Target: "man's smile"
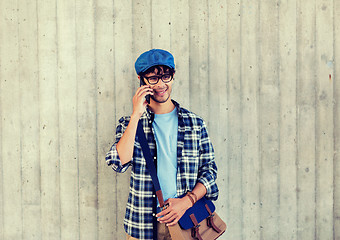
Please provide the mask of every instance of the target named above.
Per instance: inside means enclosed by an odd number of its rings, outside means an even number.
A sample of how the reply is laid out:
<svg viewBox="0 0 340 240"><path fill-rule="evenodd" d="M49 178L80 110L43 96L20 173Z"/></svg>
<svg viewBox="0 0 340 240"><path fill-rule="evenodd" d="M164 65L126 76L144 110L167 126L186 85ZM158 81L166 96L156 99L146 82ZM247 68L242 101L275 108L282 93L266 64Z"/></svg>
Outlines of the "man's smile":
<svg viewBox="0 0 340 240"><path fill-rule="evenodd" d="M154 89L154 93L159 96L162 96L167 92L168 88L164 88L162 89Z"/></svg>

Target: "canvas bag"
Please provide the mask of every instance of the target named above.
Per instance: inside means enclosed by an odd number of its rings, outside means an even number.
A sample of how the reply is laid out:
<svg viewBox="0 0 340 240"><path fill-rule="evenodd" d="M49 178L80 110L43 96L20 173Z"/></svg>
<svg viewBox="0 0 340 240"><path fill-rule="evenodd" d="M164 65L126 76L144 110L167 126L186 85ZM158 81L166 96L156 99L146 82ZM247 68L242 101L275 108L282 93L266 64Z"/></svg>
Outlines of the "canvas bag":
<svg viewBox="0 0 340 240"><path fill-rule="evenodd" d="M212 201L208 200L204 197L199 200L190 208L184 214L176 225L168 227L172 240L215 240L225 232L226 228L226 224L218 215L215 211L215 207ZM143 122L139 121L137 131L137 135L142 148L143 153L146 160L146 164L151 176L156 192L157 197L161 208L166 208L160 187L160 185L157 177L157 173L143 129L142 123Z"/></svg>
<svg viewBox="0 0 340 240"><path fill-rule="evenodd" d="M193 207L189 208L179 221L180 230L182 235L184 239L212 240L216 239L224 233L226 229L226 224L218 215L215 211L215 207L212 201L208 200L204 197L195 203Z"/></svg>

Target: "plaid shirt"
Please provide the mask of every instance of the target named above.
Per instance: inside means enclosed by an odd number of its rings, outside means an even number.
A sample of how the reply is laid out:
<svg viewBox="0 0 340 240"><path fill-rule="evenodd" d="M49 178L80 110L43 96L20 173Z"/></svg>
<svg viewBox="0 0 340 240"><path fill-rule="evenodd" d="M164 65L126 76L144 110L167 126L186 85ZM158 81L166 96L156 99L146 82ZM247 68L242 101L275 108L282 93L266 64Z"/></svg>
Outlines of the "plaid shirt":
<svg viewBox="0 0 340 240"><path fill-rule="evenodd" d="M173 101L177 109L178 115L178 132L177 155L178 162L177 173L177 196L181 196L188 191L192 191L198 181L207 188L206 198L216 200L218 196L218 189L215 181L217 176L217 168L214 159L214 152L213 147L208 135L205 123L202 118L183 108L181 108L177 102ZM132 160L128 163L122 166L116 147L127 127L131 117L122 117L116 129L116 140L106 156L106 161L116 172L124 172L132 165L130 185L130 189L124 222L125 231L134 238L141 239L153 239L154 216L156 198L152 181L147 169L146 168L146 162L143 156L141 147L136 136L134 146L134 151ZM144 130L152 156L157 160L156 144L152 125L154 114L148 109L141 117L140 121L142 121Z"/></svg>

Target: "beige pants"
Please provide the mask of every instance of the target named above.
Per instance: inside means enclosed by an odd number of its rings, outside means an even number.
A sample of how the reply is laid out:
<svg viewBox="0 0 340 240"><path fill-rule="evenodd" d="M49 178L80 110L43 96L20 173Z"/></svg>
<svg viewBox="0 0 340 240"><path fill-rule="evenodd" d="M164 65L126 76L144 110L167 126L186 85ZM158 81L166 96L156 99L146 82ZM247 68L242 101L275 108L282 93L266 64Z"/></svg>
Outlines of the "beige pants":
<svg viewBox="0 0 340 240"><path fill-rule="evenodd" d="M162 224L163 223L158 223L157 228L158 232L157 237L158 240L171 240L171 237L169 232L168 227L166 227L164 223ZM132 237L126 234L127 240L139 240L137 239Z"/></svg>

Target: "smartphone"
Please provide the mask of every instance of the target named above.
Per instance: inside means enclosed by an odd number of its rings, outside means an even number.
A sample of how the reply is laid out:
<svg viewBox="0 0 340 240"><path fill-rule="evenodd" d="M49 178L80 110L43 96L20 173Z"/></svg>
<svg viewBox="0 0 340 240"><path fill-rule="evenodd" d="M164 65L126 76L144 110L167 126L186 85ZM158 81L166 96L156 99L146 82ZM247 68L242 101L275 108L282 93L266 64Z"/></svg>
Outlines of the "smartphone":
<svg viewBox="0 0 340 240"><path fill-rule="evenodd" d="M145 96L145 98L148 104L150 104L150 94L149 94ZM141 79L140 80L140 86L146 85L144 81Z"/></svg>

